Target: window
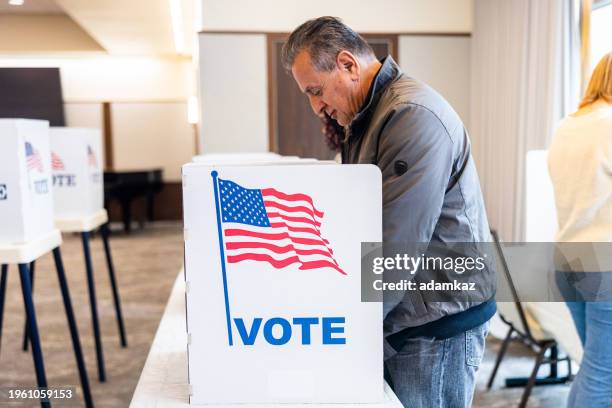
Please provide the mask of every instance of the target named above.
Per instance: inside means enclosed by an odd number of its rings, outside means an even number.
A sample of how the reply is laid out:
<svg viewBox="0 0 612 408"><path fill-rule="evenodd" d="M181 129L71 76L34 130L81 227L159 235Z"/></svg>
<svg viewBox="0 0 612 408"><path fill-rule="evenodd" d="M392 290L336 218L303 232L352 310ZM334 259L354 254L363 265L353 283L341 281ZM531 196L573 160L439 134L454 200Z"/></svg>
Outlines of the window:
<svg viewBox="0 0 612 408"><path fill-rule="evenodd" d="M604 54L612 51L612 0L593 0L590 25L591 29L590 36L590 64L592 70Z"/></svg>

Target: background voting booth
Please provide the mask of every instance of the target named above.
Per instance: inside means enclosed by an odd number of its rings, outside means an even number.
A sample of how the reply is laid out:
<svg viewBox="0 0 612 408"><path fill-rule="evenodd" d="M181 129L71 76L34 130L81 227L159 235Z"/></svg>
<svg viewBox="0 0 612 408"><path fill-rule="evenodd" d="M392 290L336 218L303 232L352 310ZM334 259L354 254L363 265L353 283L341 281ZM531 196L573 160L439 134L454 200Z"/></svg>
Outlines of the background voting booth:
<svg viewBox="0 0 612 408"><path fill-rule="evenodd" d="M32 294L31 277L29 267L39 257L52 251L54 259L61 290L86 406L92 406L92 402L87 375L59 247L61 243L61 234L53 225L53 200L49 130L48 121L13 119L0 119L0 184L2 191L0 198L0 261L2 265L0 284L0 335L1 331L9 264L18 264L26 315L26 329L31 343L38 387L47 387L45 370ZM49 402L42 402L42 406L47 406Z"/></svg>
<svg viewBox="0 0 612 408"><path fill-rule="evenodd" d="M55 220L61 224L71 220L89 216L104 211L103 162L101 134L100 129L52 127L50 129L52 163L54 186Z"/></svg>
<svg viewBox="0 0 612 408"><path fill-rule="evenodd" d="M315 164L333 164L333 161L322 161L312 158L301 158L297 156L282 156L275 153L261 152L263 153L241 153L209 154L194 156L192 160L196 163L202 164L217 165L221 164L230 165L263 165L276 164L280 165L285 164L306 164L310 163Z"/></svg>
<svg viewBox="0 0 612 408"><path fill-rule="evenodd" d="M294 163L288 166L279 159L259 160L253 165L234 165L221 158L216 165L201 159L183 167L185 234L185 267L189 371L192 404L275 403L383 404L382 341L382 309L380 304L360 302L360 242L382 240L381 177L378 168L368 165L343 166Z"/></svg>
<svg viewBox="0 0 612 408"><path fill-rule="evenodd" d="M51 149L51 164L53 176L53 189L55 225L63 232L75 232L80 234L84 253L86 274L87 278L99 380L105 382L106 376L97 305L95 285L90 247L90 236L93 231L100 229L111 286L121 347L126 347L127 343L119 295L109 243L108 215L104 208L103 161L101 133L98 129L57 127L50 127Z"/></svg>
<svg viewBox="0 0 612 408"><path fill-rule="evenodd" d="M13 243L23 243L52 233L54 229L53 216L53 199L51 191L51 179L49 135L49 124L45 121L0 119L0 163L1 167L0 182L3 192L0 202L2 209L0 213L0 242Z"/></svg>
<svg viewBox="0 0 612 408"><path fill-rule="evenodd" d="M558 228L558 224L554 196L554 192L548 169L548 150L534 150L527 153L526 162L526 172L527 176L526 187L526 242L554 242ZM569 311L564 302L528 302L526 307L544 331L555 338L558 342L574 361L580 363L582 356L582 346Z"/></svg>
<svg viewBox="0 0 612 408"><path fill-rule="evenodd" d="M264 161L273 161L280 160L282 156L276 153L268 152L250 152L246 153L211 153L194 156L192 160L194 162L199 162L216 163L226 161L234 161L247 160L251 161L255 160Z"/></svg>

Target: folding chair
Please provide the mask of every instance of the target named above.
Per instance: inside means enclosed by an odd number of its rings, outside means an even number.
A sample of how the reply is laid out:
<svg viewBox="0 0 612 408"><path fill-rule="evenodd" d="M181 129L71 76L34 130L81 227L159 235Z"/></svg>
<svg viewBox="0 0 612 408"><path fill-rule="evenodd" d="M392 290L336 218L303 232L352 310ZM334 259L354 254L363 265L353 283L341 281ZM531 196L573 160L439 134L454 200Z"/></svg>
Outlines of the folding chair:
<svg viewBox="0 0 612 408"><path fill-rule="evenodd" d="M535 364L529 377L506 378L506 387L525 387L519 406L521 408L525 407L534 386L539 385L551 385L567 383L572 377L571 359L567 357L559 358L558 343L549 333L537 326L535 319L526 311L521 303L519 295L513 282L509 268L498 236L495 231L491 231L495 244L497 255L498 270L502 271L503 279L498 280L498 285L505 285L500 292L510 293L514 302L498 302L498 310L501 320L509 326L509 330L503 342L487 385L487 389L491 388L502 360L506 353L511 341L520 341L536 351ZM568 367L568 376L558 377L558 362L567 361ZM537 377L538 371L543 364L550 364L550 370L549 375L545 377ZM550 350L549 355L546 359L546 353Z"/></svg>

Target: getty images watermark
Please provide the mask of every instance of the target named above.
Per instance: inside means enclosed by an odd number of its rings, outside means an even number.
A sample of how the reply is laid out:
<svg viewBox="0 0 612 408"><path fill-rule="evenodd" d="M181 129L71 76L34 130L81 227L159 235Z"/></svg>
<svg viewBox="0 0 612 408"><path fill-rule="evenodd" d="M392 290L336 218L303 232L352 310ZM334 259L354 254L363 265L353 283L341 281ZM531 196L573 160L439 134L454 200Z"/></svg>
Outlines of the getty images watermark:
<svg viewBox="0 0 612 408"><path fill-rule="evenodd" d="M362 243L361 254L362 302L374 302L401 296L405 302L468 302L479 303L492 298L502 302L525 301L538 302L573 301L612 301L612 243L502 243L488 242L470 243L460 242L456 243Z"/></svg>

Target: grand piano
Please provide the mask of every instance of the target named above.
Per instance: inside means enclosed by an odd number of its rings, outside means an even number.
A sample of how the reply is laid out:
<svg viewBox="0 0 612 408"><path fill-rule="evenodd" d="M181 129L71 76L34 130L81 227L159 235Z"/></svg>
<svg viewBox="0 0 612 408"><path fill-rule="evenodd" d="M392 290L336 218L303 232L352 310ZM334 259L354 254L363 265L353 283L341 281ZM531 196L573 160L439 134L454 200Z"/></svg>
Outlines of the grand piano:
<svg viewBox="0 0 612 408"><path fill-rule="evenodd" d="M133 200L140 197L144 197L146 204L146 213L148 221L153 221L155 195L160 192L163 186L163 173L162 169L154 169L133 171L104 171L104 192L105 208L109 209L109 205L113 200L117 200L120 206L122 214L122 219L125 231L130 233L132 215L131 208Z"/></svg>

